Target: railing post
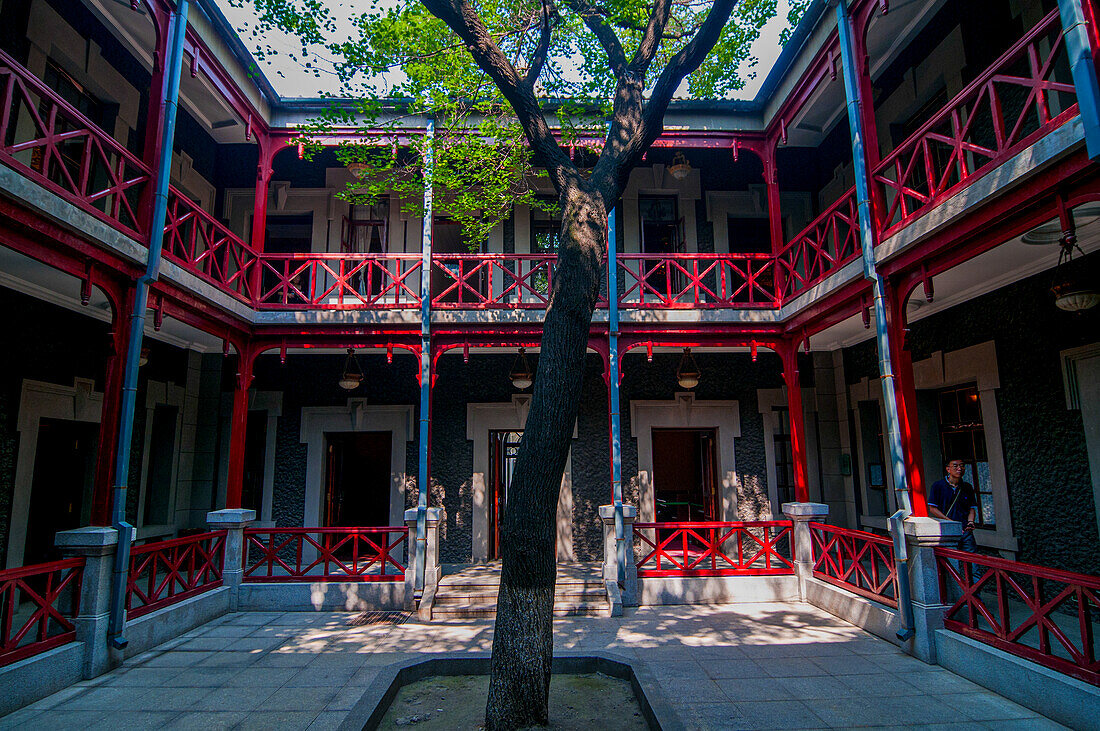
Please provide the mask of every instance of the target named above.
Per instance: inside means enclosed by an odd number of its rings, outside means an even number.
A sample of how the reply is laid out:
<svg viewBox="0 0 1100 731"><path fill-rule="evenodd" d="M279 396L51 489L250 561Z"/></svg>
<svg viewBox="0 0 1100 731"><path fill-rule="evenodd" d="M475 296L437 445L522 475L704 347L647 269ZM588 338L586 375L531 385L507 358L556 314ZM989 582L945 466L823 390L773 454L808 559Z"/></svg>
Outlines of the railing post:
<svg viewBox="0 0 1100 731"><path fill-rule="evenodd" d="M84 655L82 663L82 674L86 680L102 674L121 662L121 655L112 651L107 641L110 616L110 605L112 574L119 533L114 527L85 527L73 530L58 532L55 538L55 543L65 557L84 557L85 563L79 597L79 612L74 622L76 629L76 641L84 643Z"/></svg>
<svg viewBox="0 0 1100 731"><path fill-rule="evenodd" d="M793 523L791 548L798 580L800 596L804 602L806 595L806 583L813 575L813 549L810 522L822 522L827 519L829 508L824 504L805 502L794 502L782 504L783 514Z"/></svg>
<svg viewBox="0 0 1100 731"><path fill-rule="evenodd" d="M414 508L405 511L405 523L409 530L405 578L405 605L408 610L417 609L420 620L431 621L431 609L441 574L441 567L438 560L439 550L439 526L442 516L441 508L425 508L425 534L422 541L418 540L417 529L418 509ZM415 594L416 574L412 565L417 545L423 546L424 555L423 591L418 609L415 604Z"/></svg>
<svg viewBox="0 0 1100 731"><path fill-rule="evenodd" d="M962 524L952 521L944 521L927 517L909 517L903 522L908 554L909 577L899 576L899 582L909 580L914 617L915 635L906 648L911 654L930 664L936 662L935 631L942 628L944 613L947 608L940 595L938 571L934 551L936 547L956 547L961 536Z"/></svg>
<svg viewBox="0 0 1100 731"><path fill-rule="evenodd" d="M207 512L207 523L212 531L226 530L222 576L223 585L229 589L229 612L235 612L238 608L239 588L242 581L245 548L244 539L244 531L256 518L255 510L236 508Z"/></svg>
<svg viewBox="0 0 1100 731"><path fill-rule="evenodd" d="M621 503L622 543L617 539L616 518L617 505L604 505L598 508L603 525L604 543L603 577L612 607L612 616L621 616L623 606L638 606L637 590L638 574L633 548L633 526L637 517L637 506ZM620 568L619 545L625 546L625 567L623 581L619 585L619 574Z"/></svg>

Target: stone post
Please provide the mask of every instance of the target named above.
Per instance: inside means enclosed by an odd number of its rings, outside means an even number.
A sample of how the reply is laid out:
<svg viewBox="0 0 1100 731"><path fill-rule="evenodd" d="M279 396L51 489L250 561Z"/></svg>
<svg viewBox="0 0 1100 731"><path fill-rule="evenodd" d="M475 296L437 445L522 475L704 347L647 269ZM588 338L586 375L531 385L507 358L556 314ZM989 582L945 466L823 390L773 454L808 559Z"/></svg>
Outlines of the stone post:
<svg viewBox="0 0 1100 731"><path fill-rule="evenodd" d="M622 606L638 606L638 578L633 545L633 525L637 518L637 506L623 504L623 537L626 555L625 580L622 586L618 585L617 547L615 529L615 507L611 505L599 506L599 512L604 528L604 549L603 576L612 607L612 616L621 616Z"/></svg>
<svg viewBox="0 0 1100 731"><path fill-rule="evenodd" d="M244 542L244 530L255 520L256 514L253 509L230 508L207 513L207 524L212 531L226 530L224 557L222 577L224 586L229 588L229 612L238 611L239 588L243 578Z"/></svg>
<svg viewBox="0 0 1100 731"><path fill-rule="evenodd" d="M405 522L409 529L409 546L405 576L405 607L411 611L415 606L415 572L416 546L424 545L425 556L424 585L417 616L422 620L431 621L431 610L441 574L441 567L439 563L439 526L442 516L442 509L428 507L427 513L425 541L421 544L417 540L416 530L417 522L417 509L413 508L405 511Z"/></svg>
<svg viewBox="0 0 1100 731"><path fill-rule="evenodd" d="M84 643L84 658L82 664L82 673L85 680L97 677L121 662L121 654L110 651L107 639L110 610L111 585L114 560L118 542L118 531L111 527L98 527L92 526L56 533L55 545L60 548L65 557L83 557L85 561L79 600L79 612L75 621L77 641Z"/></svg>
<svg viewBox="0 0 1100 731"><path fill-rule="evenodd" d="M803 502L794 502L781 505L783 513L793 524L791 546L799 588L800 597L804 602L806 597L806 583L813 575L813 547L809 522L822 522L827 518L829 510L826 504Z"/></svg>
<svg viewBox="0 0 1100 731"><path fill-rule="evenodd" d="M948 607L943 604L940 595L938 573L934 553L934 547L956 547L961 536L962 528L961 523L926 517L910 517L905 520L904 527L908 557L909 577L913 607L915 636L910 642L910 653L929 664L936 663L935 631L942 628L944 612Z"/></svg>

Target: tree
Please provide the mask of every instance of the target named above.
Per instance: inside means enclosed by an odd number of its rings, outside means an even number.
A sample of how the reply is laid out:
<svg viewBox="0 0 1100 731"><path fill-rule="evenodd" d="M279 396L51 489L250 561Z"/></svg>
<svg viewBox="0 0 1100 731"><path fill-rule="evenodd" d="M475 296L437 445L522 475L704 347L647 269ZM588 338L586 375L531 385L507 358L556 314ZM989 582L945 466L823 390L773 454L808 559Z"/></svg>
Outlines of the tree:
<svg viewBox="0 0 1100 731"><path fill-rule="evenodd" d="M321 0L251 0L258 11L257 30L279 28L294 33L303 44L299 62L313 64L311 47L323 46L335 60L335 71L356 102L336 104L315 123L318 130L358 123L400 129L402 114L430 112L440 119L433 184L447 200L448 209L475 235L500 222L518 197L538 206L529 183L536 169L545 170L555 191L562 222L553 287L545 317L532 402L514 472L502 533L502 568L485 725L494 730L546 724L553 641L552 614L556 570L554 524L558 493L579 406L588 334L601 283L607 246L607 216L619 199L630 174L662 130L664 114L678 90L694 97L719 97L743 85L738 69L751 66L748 48L776 9L776 0L429 0L399 9L377 5L353 19L348 39L331 41L342 25ZM366 196L420 186L419 157L391 148L349 143L340 148L341 157L368 162L373 174L347 196ZM592 169L581 168L569 147L595 140ZM400 110L379 100L403 98Z"/></svg>

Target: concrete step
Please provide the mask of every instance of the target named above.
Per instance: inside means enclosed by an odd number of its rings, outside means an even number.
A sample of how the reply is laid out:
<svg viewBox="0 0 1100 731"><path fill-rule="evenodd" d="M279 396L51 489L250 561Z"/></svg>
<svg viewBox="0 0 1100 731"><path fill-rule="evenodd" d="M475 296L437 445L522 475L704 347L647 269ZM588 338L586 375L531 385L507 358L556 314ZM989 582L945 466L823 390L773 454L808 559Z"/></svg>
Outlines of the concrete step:
<svg viewBox="0 0 1100 731"><path fill-rule="evenodd" d="M494 618L496 614L496 604L465 603L443 604L435 603L432 609L432 619L461 619ZM567 602L554 602L553 616L608 616L611 608L605 596L601 601Z"/></svg>

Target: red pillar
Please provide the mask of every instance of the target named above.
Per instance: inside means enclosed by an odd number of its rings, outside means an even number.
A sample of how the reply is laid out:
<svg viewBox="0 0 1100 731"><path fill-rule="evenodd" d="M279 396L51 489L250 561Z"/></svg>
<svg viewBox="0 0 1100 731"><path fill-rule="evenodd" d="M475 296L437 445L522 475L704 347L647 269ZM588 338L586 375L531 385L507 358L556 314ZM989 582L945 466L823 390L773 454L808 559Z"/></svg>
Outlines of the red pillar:
<svg viewBox="0 0 1100 731"><path fill-rule="evenodd" d="M787 341L778 346L783 364L783 375L787 391L791 447L795 485L795 497L797 502L809 502L808 487L808 465L800 382L798 364L798 341Z"/></svg>
<svg viewBox="0 0 1100 731"><path fill-rule="evenodd" d="M225 508L241 508L249 400L249 391L253 378L253 367L255 354L251 347L247 346L239 351L238 360L238 371L236 375L232 411L229 462Z"/></svg>
<svg viewBox="0 0 1100 731"><path fill-rule="evenodd" d="M776 158L775 143L769 142L763 161L772 249L774 257L778 255L785 245L785 234L783 229ZM777 300L781 301L785 287L786 274L776 262L774 271Z"/></svg>
<svg viewBox="0 0 1100 731"><path fill-rule="evenodd" d="M276 149L270 135L261 133L258 137L259 155L255 188L254 207L250 242L252 250L258 254L263 253L266 237L266 221L269 192L269 185L272 174L272 162ZM258 300L262 294L263 271L261 266L256 261L250 280L253 300Z"/></svg>
<svg viewBox="0 0 1100 731"><path fill-rule="evenodd" d="M885 285L885 301L887 313L887 327L891 358L891 364L894 376L895 400L913 515L920 517L927 516L927 507L917 402L911 355L907 348L906 335L907 326L904 313L905 296L899 288L887 281Z"/></svg>
<svg viewBox="0 0 1100 731"><path fill-rule="evenodd" d="M108 294L112 302L113 313L103 391L104 395L100 421L92 499L91 525L102 526L111 524L111 495L119 432L120 407L128 345L128 326L133 297L133 287L126 287Z"/></svg>
<svg viewBox="0 0 1100 731"><path fill-rule="evenodd" d="M148 96L146 121L141 158L146 167L152 172L150 179L141 192L138 214L142 219L139 223L143 231L151 222L156 183L155 177L158 169L162 142L162 131L165 120L164 93L171 11L159 3L150 3L150 7L154 9L151 14L155 32L155 43L152 74Z"/></svg>

